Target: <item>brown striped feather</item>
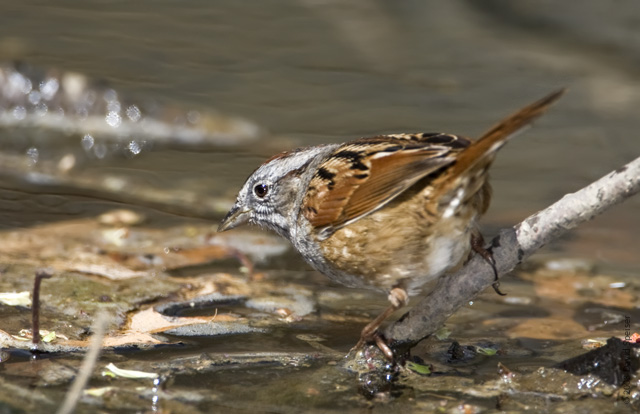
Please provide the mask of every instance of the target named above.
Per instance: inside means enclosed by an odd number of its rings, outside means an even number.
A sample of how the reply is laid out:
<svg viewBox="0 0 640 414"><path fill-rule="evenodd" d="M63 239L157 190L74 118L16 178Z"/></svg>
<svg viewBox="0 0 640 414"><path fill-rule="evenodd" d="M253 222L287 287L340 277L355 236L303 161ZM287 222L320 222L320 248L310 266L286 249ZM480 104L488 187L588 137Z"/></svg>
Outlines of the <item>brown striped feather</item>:
<svg viewBox="0 0 640 414"><path fill-rule="evenodd" d="M336 228L377 210L396 197L422 178L453 162L457 153L469 144L468 140L453 135L441 134L401 134L363 139L339 147L329 159L322 164L310 183L308 192L303 203L303 214L314 227L331 227Z"/></svg>

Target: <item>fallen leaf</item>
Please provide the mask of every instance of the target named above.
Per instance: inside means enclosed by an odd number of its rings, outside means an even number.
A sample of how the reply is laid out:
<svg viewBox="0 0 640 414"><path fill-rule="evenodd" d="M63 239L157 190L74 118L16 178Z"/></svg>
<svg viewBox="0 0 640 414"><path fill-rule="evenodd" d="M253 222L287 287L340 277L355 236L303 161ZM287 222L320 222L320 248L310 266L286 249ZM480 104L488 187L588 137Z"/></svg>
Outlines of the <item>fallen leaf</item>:
<svg viewBox="0 0 640 414"><path fill-rule="evenodd" d="M124 347L130 345L154 345L166 343L147 333L137 332L128 332L121 335L108 336L103 339L103 347ZM88 341L82 345L84 346L88 346Z"/></svg>
<svg viewBox="0 0 640 414"><path fill-rule="evenodd" d="M21 292L0 292L0 303L10 306L24 306L26 307L31 305L30 291L23 291Z"/></svg>
<svg viewBox="0 0 640 414"><path fill-rule="evenodd" d="M132 370L128 370L119 368L112 363L109 363L105 368L117 376L130 379L154 379L158 377L158 373L154 373Z"/></svg>
<svg viewBox="0 0 640 414"><path fill-rule="evenodd" d="M166 330L181 326L207 323L211 323L215 319L220 322L236 321L238 319L230 315L198 316L199 317L171 317L163 315L152 308L148 308L133 315L127 327L129 331L145 333L156 333L166 331Z"/></svg>

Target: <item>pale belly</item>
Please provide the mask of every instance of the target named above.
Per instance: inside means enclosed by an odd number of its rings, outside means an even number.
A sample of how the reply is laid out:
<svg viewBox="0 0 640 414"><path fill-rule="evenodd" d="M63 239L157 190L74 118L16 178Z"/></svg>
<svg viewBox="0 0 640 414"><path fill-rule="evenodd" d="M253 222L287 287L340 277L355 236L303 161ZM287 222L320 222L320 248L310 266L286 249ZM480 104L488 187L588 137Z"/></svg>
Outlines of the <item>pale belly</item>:
<svg viewBox="0 0 640 414"><path fill-rule="evenodd" d="M368 287L387 292L396 287L404 288L410 296L420 293L422 286L464 263L468 256L471 248L470 240L473 226L473 216L460 220L460 216L448 219L440 219L435 222L426 221L423 216L405 215L399 222L397 212L392 209L383 209L348 225L337 231L321 245L326 261L321 271L337 282L351 286Z"/></svg>

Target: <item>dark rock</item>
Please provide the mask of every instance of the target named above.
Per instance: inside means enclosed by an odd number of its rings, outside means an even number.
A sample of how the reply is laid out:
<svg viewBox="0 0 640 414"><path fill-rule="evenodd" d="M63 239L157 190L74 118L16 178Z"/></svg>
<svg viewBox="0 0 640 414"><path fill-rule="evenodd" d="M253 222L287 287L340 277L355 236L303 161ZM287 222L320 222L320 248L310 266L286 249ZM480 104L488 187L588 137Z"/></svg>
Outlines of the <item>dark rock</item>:
<svg viewBox="0 0 640 414"><path fill-rule="evenodd" d="M640 344L636 343L625 342L617 338L613 337L608 340L606 345L570 359L558 363L554 368L559 368L576 375L583 375L592 374L599 377L608 383L614 385L619 386L630 380L631 376L640 368L640 360L637 350L640 350Z"/></svg>

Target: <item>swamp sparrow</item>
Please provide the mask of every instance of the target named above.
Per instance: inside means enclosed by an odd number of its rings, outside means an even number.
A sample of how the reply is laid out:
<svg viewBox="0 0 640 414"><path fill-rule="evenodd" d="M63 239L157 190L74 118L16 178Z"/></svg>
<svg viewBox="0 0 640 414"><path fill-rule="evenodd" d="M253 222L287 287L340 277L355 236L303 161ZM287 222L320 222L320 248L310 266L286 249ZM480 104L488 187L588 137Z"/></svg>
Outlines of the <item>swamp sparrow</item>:
<svg viewBox="0 0 640 414"><path fill-rule="evenodd" d="M559 90L513 114L497 124L476 141L447 133L427 133L382 135L341 144L331 144L302 148L281 153L264 162L247 180L238 195L237 200L220 225L219 231L227 230L247 222L268 228L288 239L309 264L333 280L347 286L372 288L387 293L391 306L363 330L359 345L374 339L387 356L394 356L377 333L377 328L394 311L408 303L408 297L417 294L426 283L462 266L475 250L493 266L493 258L485 248L476 221L489 207L491 193L487 171L497 152L509 138L540 115L564 93Z"/></svg>

